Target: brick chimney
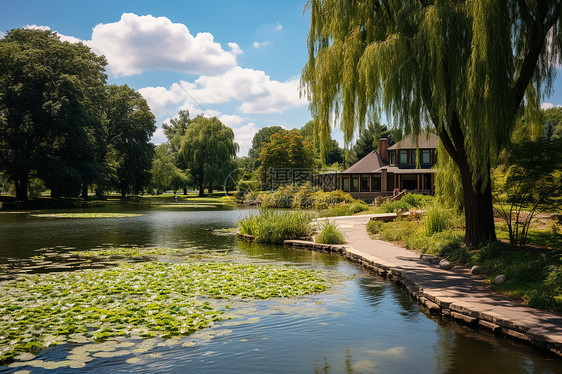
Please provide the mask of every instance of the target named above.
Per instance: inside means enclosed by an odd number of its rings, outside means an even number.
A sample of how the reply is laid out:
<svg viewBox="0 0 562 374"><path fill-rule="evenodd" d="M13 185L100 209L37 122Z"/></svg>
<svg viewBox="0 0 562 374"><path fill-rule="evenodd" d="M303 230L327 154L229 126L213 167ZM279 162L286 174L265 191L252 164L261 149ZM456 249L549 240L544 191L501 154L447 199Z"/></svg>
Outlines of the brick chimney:
<svg viewBox="0 0 562 374"><path fill-rule="evenodd" d="M388 159L388 139L384 138L380 138L379 141L379 146L378 150L379 154L383 160L387 163L389 162Z"/></svg>

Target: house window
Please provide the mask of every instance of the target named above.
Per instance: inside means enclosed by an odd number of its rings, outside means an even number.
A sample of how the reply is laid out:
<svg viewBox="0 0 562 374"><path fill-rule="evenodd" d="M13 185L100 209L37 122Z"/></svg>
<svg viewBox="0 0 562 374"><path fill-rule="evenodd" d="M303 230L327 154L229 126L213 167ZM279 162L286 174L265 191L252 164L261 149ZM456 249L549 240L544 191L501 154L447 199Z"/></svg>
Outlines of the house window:
<svg viewBox="0 0 562 374"><path fill-rule="evenodd" d="M395 152L391 152L390 155L390 164L394 165L395 163L395 157L396 159L395 155L396 156Z"/></svg>
<svg viewBox="0 0 562 374"><path fill-rule="evenodd" d="M411 153L411 164L416 165L416 152L417 154L416 150L412 150Z"/></svg>
<svg viewBox="0 0 562 374"><path fill-rule="evenodd" d="M427 164L431 163L431 155L430 150L423 150L422 153L422 162L423 164Z"/></svg>
<svg viewBox="0 0 562 374"><path fill-rule="evenodd" d="M370 192L369 177L368 175L365 175L361 176L361 182L360 191L363 192Z"/></svg>
<svg viewBox="0 0 562 374"><path fill-rule="evenodd" d="M399 164L407 164L408 162L408 152L406 151L399 151Z"/></svg>
<svg viewBox="0 0 562 374"><path fill-rule="evenodd" d="M373 192L377 191L375 192L381 191L381 179L380 175L373 175L371 178L371 183L372 183L371 187L371 191Z"/></svg>
<svg viewBox="0 0 562 374"><path fill-rule="evenodd" d="M345 192L349 192L349 177L346 176L342 178L343 191Z"/></svg>
<svg viewBox="0 0 562 374"><path fill-rule="evenodd" d="M353 176L351 179L351 192L358 192L359 190L359 177L357 176Z"/></svg>

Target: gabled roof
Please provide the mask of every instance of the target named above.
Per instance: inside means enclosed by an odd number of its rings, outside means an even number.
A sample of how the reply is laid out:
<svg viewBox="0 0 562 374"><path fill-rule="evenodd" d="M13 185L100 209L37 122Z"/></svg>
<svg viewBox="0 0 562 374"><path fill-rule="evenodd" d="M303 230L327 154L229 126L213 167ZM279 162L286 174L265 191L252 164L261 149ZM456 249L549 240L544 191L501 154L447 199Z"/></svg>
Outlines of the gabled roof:
<svg viewBox="0 0 562 374"><path fill-rule="evenodd" d="M375 172L384 166L388 165L380 156L376 151L371 151L371 152L347 169L342 173L370 173Z"/></svg>
<svg viewBox="0 0 562 374"><path fill-rule="evenodd" d="M433 148L433 149L437 148L438 142L438 136L432 133L423 133L418 135L418 141L417 148ZM416 147L413 135L408 135L401 141L388 148L389 150L406 149L415 149Z"/></svg>

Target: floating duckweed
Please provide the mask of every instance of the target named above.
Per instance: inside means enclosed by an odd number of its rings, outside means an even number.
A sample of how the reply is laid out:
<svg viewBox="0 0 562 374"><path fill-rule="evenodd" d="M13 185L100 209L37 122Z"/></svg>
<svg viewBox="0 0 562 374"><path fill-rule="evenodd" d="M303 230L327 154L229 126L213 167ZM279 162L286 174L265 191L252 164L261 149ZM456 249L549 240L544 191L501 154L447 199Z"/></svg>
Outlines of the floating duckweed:
<svg viewBox="0 0 562 374"><path fill-rule="evenodd" d="M79 258L94 259L105 259L115 257L119 258L140 257L171 256L179 256L184 257L188 256L190 260L197 259L204 257L207 258L214 256L223 256L232 250L227 251L209 250L197 248L184 248L180 249L176 248L154 247L110 247L108 248L98 248L82 251L70 251L69 254Z"/></svg>
<svg viewBox="0 0 562 374"><path fill-rule="evenodd" d="M141 216L144 214L122 213L42 213L40 214L31 214L32 217L47 218L121 218L136 217Z"/></svg>
<svg viewBox="0 0 562 374"><path fill-rule="evenodd" d="M223 319L222 311L212 307L206 298L220 299L239 298L265 299L275 297L294 297L324 291L328 283L320 277L320 273L308 269L252 264L218 263L176 263L150 262L146 263L123 264L111 269L78 271L68 273L24 275L18 278L0 283L0 362L10 361L23 352L38 353L41 349L68 341L86 343L101 342L121 336L146 337L148 344L133 350L153 348L154 342L149 338L156 337L167 339L190 334ZM75 359L64 364L48 362L41 365L76 365L89 361L88 352L113 352L118 348L131 347L130 343L109 340L106 345L90 344L79 347L71 352ZM258 322L250 318L246 323Z"/></svg>

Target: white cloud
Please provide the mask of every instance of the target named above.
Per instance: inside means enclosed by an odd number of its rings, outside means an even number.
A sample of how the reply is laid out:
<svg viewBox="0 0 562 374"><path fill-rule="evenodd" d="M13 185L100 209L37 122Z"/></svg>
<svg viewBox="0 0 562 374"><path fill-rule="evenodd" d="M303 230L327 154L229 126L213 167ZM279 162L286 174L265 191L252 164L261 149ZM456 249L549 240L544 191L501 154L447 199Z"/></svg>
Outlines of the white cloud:
<svg viewBox="0 0 562 374"><path fill-rule="evenodd" d="M167 116L171 116L177 113L177 107L180 103L184 102L187 96L180 85L174 84L169 91L163 87L146 87L138 90L147 101L153 113L156 117ZM181 83L187 83L186 81Z"/></svg>
<svg viewBox="0 0 562 374"><path fill-rule="evenodd" d="M3 37L7 34L5 32L1 31L0 32L0 39L5 38Z"/></svg>
<svg viewBox="0 0 562 374"><path fill-rule="evenodd" d="M67 41L71 43L75 43L82 42L80 39L72 36L68 36L60 33L58 31L54 31L59 37L61 41ZM50 30L52 29L48 26L43 26L32 24L34 25L26 25L22 27L25 29L36 29L46 31L46 30Z"/></svg>
<svg viewBox="0 0 562 374"><path fill-rule="evenodd" d="M248 152L251 147L253 137L257 131L256 124L251 122L247 124L238 128L232 128L235 136L235 142L239 144L240 149L238 153L239 157L247 156Z"/></svg>
<svg viewBox="0 0 562 374"><path fill-rule="evenodd" d="M231 42L229 42L228 45L231 50L231 54L232 53L235 55L239 55L244 53L237 43Z"/></svg>
<svg viewBox="0 0 562 374"><path fill-rule="evenodd" d="M551 103L542 103L541 105L541 109L545 110L547 109L554 108L554 105Z"/></svg>
<svg viewBox="0 0 562 374"><path fill-rule="evenodd" d="M270 41L259 42L255 41L253 43L253 47L256 49L258 49L262 47L268 46L270 43Z"/></svg>
<svg viewBox="0 0 562 374"><path fill-rule="evenodd" d="M246 119L237 115L230 115L226 114L220 116L219 119L222 123L230 127L236 126L244 122L245 120Z"/></svg>
<svg viewBox="0 0 562 374"><path fill-rule="evenodd" d="M275 28L276 31L280 31L284 28L283 27L277 20Z"/></svg>
<svg viewBox="0 0 562 374"><path fill-rule="evenodd" d="M190 92L200 103L221 103L235 100L241 103L239 110L243 113L279 113L291 108L302 106L307 104L306 100L299 97L299 79L295 78L284 82L273 80L262 71L237 67L219 76L203 76L195 80L196 89Z"/></svg>
<svg viewBox="0 0 562 374"><path fill-rule="evenodd" d="M108 61L108 69L114 76L125 76L142 73L142 71L164 69L185 72L193 74L204 74L209 75L221 73L236 65L236 55L242 52L236 43L229 43L230 51L225 51L219 43L215 42L212 34L203 32L193 36L185 25L180 23L174 23L166 17L141 16L131 13L123 13L119 21L113 23L99 24L94 27L91 40L86 42L96 52L105 55Z"/></svg>
<svg viewBox="0 0 562 374"><path fill-rule="evenodd" d="M166 136L165 136L162 128L157 128L153 135L151 139L151 142L157 145L163 143L167 141L167 140Z"/></svg>
<svg viewBox="0 0 562 374"><path fill-rule="evenodd" d="M168 89L161 87L148 87L138 90L146 98L151 108L156 116L169 115L176 113L178 104L189 105L194 105L194 99L201 105L227 103L235 100L240 103L238 110L243 114L256 113L280 113L286 110L306 105L307 101L299 96L299 78L294 78L283 82L272 80L264 71L236 67L221 75L215 76L201 76L192 83L183 81L174 84Z"/></svg>

